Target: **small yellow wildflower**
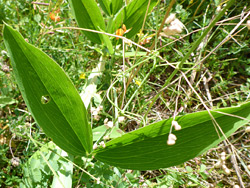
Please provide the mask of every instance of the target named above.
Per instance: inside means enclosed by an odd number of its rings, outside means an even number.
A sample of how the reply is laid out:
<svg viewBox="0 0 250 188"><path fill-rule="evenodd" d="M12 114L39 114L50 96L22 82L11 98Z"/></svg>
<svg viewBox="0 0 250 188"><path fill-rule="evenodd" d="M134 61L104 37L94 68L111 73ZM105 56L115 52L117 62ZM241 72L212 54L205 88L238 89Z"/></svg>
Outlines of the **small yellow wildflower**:
<svg viewBox="0 0 250 188"><path fill-rule="evenodd" d="M139 38L144 36L144 34L141 29L139 33L137 33L137 35Z"/></svg>
<svg viewBox="0 0 250 188"><path fill-rule="evenodd" d="M86 79L86 77L85 73L81 73L80 75L80 79Z"/></svg>
<svg viewBox="0 0 250 188"><path fill-rule="evenodd" d="M141 85L141 81L137 80L135 82L139 87Z"/></svg>

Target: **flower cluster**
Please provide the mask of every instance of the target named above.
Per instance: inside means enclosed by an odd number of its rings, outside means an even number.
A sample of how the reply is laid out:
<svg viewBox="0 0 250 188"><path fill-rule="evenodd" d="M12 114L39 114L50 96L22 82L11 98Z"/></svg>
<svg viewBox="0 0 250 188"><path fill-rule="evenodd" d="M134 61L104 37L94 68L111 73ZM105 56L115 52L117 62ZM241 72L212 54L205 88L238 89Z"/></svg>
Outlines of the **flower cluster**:
<svg viewBox="0 0 250 188"><path fill-rule="evenodd" d="M165 23L169 25L170 26L168 26L164 28L163 29L164 34L168 36L175 35L177 35L181 33L184 27L184 25L180 20L175 17L175 14L171 14L166 20Z"/></svg>
<svg viewBox="0 0 250 188"><path fill-rule="evenodd" d="M231 172L227 167L225 164L226 158L226 153L224 152L222 152L220 157L220 161L219 159L218 162L213 166L216 168L222 168L227 175L230 175L231 173Z"/></svg>
<svg viewBox="0 0 250 188"><path fill-rule="evenodd" d="M104 124L107 129L109 129L113 127L114 126L112 121L109 121L107 117L104 121Z"/></svg>
<svg viewBox="0 0 250 188"><path fill-rule="evenodd" d="M103 110L103 106L98 106L97 108L93 107L91 107L91 113L94 119L98 121L100 118L99 113Z"/></svg>
<svg viewBox="0 0 250 188"><path fill-rule="evenodd" d="M168 145L174 145L176 142L177 138L174 134L170 133L168 137L167 144ZM172 123L172 128L173 126L176 131L177 131L181 130L181 126L179 125L177 121L173 120Z"/></svg>
<svg viewBox="0 0 250 188"><path fill-rule="evenodd" d="M106 142L102 141L99 143L99 147L100 146L104 148L106 147L105 143ZM96 142L93 146L93 150L97 149L98 148L98 144Z"/></svg>

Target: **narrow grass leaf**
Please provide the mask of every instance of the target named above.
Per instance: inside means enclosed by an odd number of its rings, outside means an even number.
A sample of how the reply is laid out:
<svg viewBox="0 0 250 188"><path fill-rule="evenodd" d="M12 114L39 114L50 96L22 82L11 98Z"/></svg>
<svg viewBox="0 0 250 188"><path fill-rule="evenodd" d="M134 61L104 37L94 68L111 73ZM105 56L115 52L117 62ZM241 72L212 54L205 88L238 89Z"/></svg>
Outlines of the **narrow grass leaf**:
<svg viewBox="0 0 250 188"><path fill-rule="evenodd" d="M180 164L197 156L214 147L225 139L220 132L220 138L210 117L207 111L203 111L176 117L175 120L182 126L181 130L171 132L177 137L176 144L172 145L168 145L166 144L168 137L172 120L172 119L165 120L149 125L145 127L126 134L107 143L105 148L101 148L96 150L95 158L103 162L126 169L147 170L151 170L173 166ZM210 112L216 120L227 137L229 136L239 128L250 121L250 102L249 102L238 107L234 107L215 110ZM240 116L246 119L241 119L238 117L234 117L233 115ZM217 112L221 112L231 114L230 116Z"/></svg>
<svg viewBox="0 0 250 188"><path fill-rule="evenodd" d="M14 73L19 87L25 102L29 110L36 121L43 129L47 136L51 137L56 144L64 150L74 155L85 155L86 151L90 153L92 149L92 131L87 119L87 113L84 105L77 91L71 81L57 63L39 49L27 43L20 34L9 26L5 24L3 34L6 47L10 55Z"/></svg>

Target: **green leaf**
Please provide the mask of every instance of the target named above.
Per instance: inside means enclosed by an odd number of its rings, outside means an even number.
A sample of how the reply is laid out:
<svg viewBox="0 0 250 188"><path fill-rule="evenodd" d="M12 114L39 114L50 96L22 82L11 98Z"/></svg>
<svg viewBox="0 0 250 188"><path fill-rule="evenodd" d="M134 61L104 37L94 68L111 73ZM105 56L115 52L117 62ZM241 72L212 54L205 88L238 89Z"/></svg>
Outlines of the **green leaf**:
<svg viewBox="0 0 250 188"><path fill-rule="evenodd" d="M112 33L116 31L118 28L122 26L124 23L127 29L131 29L126 35L127 38L131 38L132 37L138 33L142 26L143 22L147 9L148 4L148 0L134 0L125 7L118 12L115 16L112 23L112 27L111 31ZM151 0L150 7L149 5L148 13L150 13L153 8L157 3L157 0Z"/></svg>
<svg viewBox="0 0 250 188"><path fill-rule="evenodd" d="M18 101L9 97L5 96L0 96L0 108L3 108L4 106L13 104L18 102Z"/></svg>
<svg viewBox="0 0 250 188"><path fill-rule="evenodd" d="M20 34L9 26L5 24L3 33L4 37L4 41L11 58L11 61L16 79L26 104L29 110L36 121L43 129L47 136L51 137L56 144L64 150L74 155L85 155L86 150L89 154L92 150L92 131L87 119L87 113L84 105L76 89L70 80L56 62L55 62L47 55L37 48L27 43Z"/></svg>
<svg viewBox="0 0 250 188"><path fill-rule="evenodd" d="M102 9L106 14L110 16L111 14L111 8L110 10L111 4L111 0L98 0L99 3Z"/></svg>
<svg viewBox="0 0 250 188"><path fill-rule="evenodd" d="M57 170L58 176L54 176L53 181L51 187L52 188L71 188L72 186L73 167L73 162L70 162L73 161L73 156L68 156L68 154L66 152L62 151L61 156L65 157L69 157L70 159L70 161L65 160L66 159L61 158L58 160L57 161L60 165L59 169Z"/></svg>
<svg viewBox="0 0 250 188"><path fill-rule="evenodd" d="M111 14L114 15L121 9L123 5L124 5L123 0L111 0Z"/></svg>
<svg viewBox="0 0 250 188"><path fill-rule="evenodd" d="M122 7L124 3L123 4L123 0L98 0L98 1L104 12L110 16L115 15Z"/></svg>
<svg viewBox="0 0 250 188"><path fill-rule="evenodd" d="M72 186L73 164L72 162L73 158L72 156L68 156L66 152L57 147L53 142L49 142L43 146L31 156L27 162L23 166L23 172L24 170L22 182L19 187L49 187L54 188L52 187L62 188L60 187L69 188ZM51 186L49 182L53 176L53 181ZM62 157L67 157L72 161L68 161Z"/></svg>
<svg viewBox="0 0 250 188"><path fill-rule="evenodd" d="M199 112L176 117L176 121L182 126L182 130L171 132L177 136L176 144L170 146L166 144L168 137L172 120L172 118L170 119L161 121L131 132L126 134L107 143L105 148L101 148L96 150L95 158L105 163L127 169L146 170L150 170L169 167L180 164L201 154L209 149L214 147L224 139L220 133L220 139L216 130L207 111ZM249 121L250 121L250 102L237 107L227 108L211 111L212 115L216 120L227 137ZM233 115L239 116L247 119L241 119ZM233 116L226 115L218 112L230 114Z"/></svg>
<svg viewBox="0 0 250 188"><path fill-rule="evenodd" d="M74 15L79 26L79 27L84 28L100 31L103 30L105 30L105 24L101 13L99 8L94 0L69 0L70 5L72 9ZM99 34L91 32L83 31L83 32L92 42L100 44L103 42L103 38L101 34Z"/></svg>
<svg viewBox="0 0 250 188"><path fill-rule="evenodd" d="M46 144L33 154L25 164L23 164L23 171L22 186L25 187L50 187L48 184L48 180L50 179L53 174L51 170L48 167L47 163L48 161L50 164L57 163L59 156L51 152L52 151L53 151L59 154L63 151L57 147L56 149L56 145L52 142L50 142ZM46 162L44 159L41 155L41 153L45 156ZM56 171L59 169L53 169Z"/></svg>
<svg viewBox="0 0 250 188"><path fill-rule="evenodd" d="M99 126L95 128L91 131L93 131L93 141L97 141L107 130L108 129L104 126L106 125L101 125L103 126ZM110 133L109 131L109 134L107 134L111 139L119 137L124 134L123 131L116 127L113 127Z"/></svg>

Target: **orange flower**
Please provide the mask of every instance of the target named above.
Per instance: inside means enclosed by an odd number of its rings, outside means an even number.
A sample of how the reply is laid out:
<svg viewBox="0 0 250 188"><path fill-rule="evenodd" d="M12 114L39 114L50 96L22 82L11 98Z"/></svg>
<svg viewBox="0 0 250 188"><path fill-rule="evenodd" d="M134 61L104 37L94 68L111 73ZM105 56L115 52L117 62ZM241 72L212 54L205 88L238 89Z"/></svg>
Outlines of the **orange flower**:
<svg viewBox="0 0 250 188"><path fill-rule="evenodd" d="M122 28L124 32L125 34L127 30L125 25L123 23Z"/></svg>
<svg viewBox="0 0 250 188"><path fill-rule="evenodd" d="M125 31L121 28L120 28L116 31L116 35L121 36L123 36L124 32ZM117 41L119 38L120 37L116 37Z"/></svg>
<svg viewBox="0 0 250 188"><path fill-rule="evenodd" d="M60 21L60 16L56 15L52 12L48 15L50 15L50 19L56 22L59 21Z"/></svg>
<svg viewBox="0 0 250 188"><path fill-rule="evenodd" d="M121 36L122 36L126 33L130 31L130 30L131 29L127 30L125 24L124 24L121 26L123 27L116 30L116 35ZM120 37L116 37L117 41L119 38Z"/></svg>

